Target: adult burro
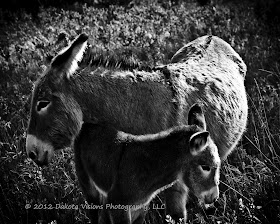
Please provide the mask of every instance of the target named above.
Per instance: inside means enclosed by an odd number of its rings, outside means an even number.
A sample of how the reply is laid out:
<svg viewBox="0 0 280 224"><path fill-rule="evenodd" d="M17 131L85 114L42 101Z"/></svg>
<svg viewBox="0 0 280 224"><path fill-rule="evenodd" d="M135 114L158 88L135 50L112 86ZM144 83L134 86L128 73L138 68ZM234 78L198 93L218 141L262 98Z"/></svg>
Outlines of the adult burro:
<svg viewBox="0 0 280 224"><path fill-rule="evenodd" d="M189 107L195 103L203 104L207 126L211 136L218 148L220 157L224 159L234 148L241 137L246 125L248 109L244 81L246 66L237 53L224 41L217 37L211 36L204 36L188 44L177 52L172 59L170 64L151 69L121 60L98 58L88 49L86 52L87 41L87 35L81 34L66 48L53 59L42 76L36 81L32 96L31 114L27 134L26 146L28 155L39 165L47 164L51 161L54 151L71 145L81 129L82 123L108 123L118 130L133 134L145 134L158 132L180 124L187 124ZM186 217L186 210L187 190L177 182L170 188L165 191L166 199L166 213L177 219ZM79 68L77 63L82 59L83 68ZM85 51L87 56L82 56Z"/></svg>
<svg viewBox="0 0 280 224"><path fill-rule="evenodd" d="M219 186L220 159L217 147L214 143L206 130L206 125L204 116L201 107L197 104L192 106L189 112L189 125L177 126L155 134L139 135L133 135L118 131L108 124L94 124L84 123L74 145L76 171L81 186L88 203L93 204L99 204L100 199L98 194L101 194L103 199L101 214L99 219L99 223L141 223L143 216L138 217L148 206L153 197L163 190L178 182L188 191L189 189L198 198L202 205L212 203L219 197ZM89 215L93 221L98 216L97 211L90 211Z"/></svg>

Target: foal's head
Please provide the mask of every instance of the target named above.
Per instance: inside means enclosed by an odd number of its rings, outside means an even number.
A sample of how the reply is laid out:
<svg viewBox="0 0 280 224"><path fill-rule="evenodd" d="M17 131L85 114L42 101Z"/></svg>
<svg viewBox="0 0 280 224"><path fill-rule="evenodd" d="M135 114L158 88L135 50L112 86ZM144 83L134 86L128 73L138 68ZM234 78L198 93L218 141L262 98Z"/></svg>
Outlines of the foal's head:
<svg viewBox="0 0 280 224"><path fill-rule="evenodd" d="M188 142L186 142L186 146L189 150L189 156L185 157L187 158L184 162L185 164L181 173L179 176L179 180L184 182L184 183L190 190L199 200L203 204L210 204L214 202L219 196L219 189L220 167L221 161L219 156L217 147L206 130L206 124L205 120L204 115L201 108L198 104L191 107L188 117L188 124L192 127L194 126L194 133L188 138Z"/></svg>

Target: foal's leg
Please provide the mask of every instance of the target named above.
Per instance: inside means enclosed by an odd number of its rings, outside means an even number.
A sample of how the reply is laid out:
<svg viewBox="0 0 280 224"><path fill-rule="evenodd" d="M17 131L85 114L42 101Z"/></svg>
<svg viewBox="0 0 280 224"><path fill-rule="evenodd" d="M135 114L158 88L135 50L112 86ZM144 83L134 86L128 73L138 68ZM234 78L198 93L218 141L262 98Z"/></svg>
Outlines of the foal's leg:
<svg viewBox="0 0 280 224"><path fill-rule="evenodd" d="M114 209L106 208L106 206L105 204L101 212L100 213L99 224L131 224L131 218L129 213L130 212L123 209ZM107 203L111 203L115 205L119 205L108 201Z"/></svg>
<svg viewBox="0 0 280 224"><path fill-rule="evenodd" d="M120 189L119 191L117 187L111 191L108 195L106 201L103 206L103 210L101 212L99 223L100 224L131 224L131 217L129 208L127 207L128 205L125 201L125 197L122 195ZM118 209L117 208L116 206L122 206L122 208ZM109 205L115 206L113 207L115 208L110 208ZM106 205L108 205L107 209Z"/></svg>
<svg viewBox="0 0 280 224"><path fill-rule="evenodd" d="M188 193L179 183L174 184L172 187L165 190L166 215L170 215L174 220L176 223L186 223L187 216L186 205L187 201ZM180 220L184 220L182 221L180 222Z"/></svg>
<svg viewBox="0 0 280 224"><path fill-rule="evenodd" d="M147 212L143 210L143 212L142 210L138 217L133 223L134 224L143 224L145 219L145 217Z"/></svg>

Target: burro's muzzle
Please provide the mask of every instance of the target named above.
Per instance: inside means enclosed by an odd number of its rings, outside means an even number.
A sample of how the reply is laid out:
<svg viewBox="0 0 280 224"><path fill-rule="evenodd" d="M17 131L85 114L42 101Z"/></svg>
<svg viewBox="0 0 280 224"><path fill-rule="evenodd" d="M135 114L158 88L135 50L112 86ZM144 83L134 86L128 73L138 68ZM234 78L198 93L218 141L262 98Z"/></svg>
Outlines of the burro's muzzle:
<svg viewBox="0 0 280 224"><path fill-rule="evenodd" d="M199 200L202 204L207 205L214 203L219 197L219 189L218 185L216 185L214 186L208 190L207 191L203 191L200 195Z"/></svg>
<svg viewBox="0 0 280 224"><path fill-rule="evenodd" d="M28 134L26 140L26 148L27 154L38 166L48 165L52 159L53 158L54 150L53 146L49 143L43 141L39 139L35 136L31 134Z"/></svg>

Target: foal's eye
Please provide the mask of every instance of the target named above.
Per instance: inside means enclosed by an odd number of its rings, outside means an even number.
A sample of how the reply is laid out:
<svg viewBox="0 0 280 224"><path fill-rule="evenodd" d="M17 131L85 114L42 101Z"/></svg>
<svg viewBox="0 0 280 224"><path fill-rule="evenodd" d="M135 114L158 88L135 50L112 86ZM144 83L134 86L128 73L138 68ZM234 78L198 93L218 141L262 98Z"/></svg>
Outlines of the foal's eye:
<svg viewBox="0 0 280 224"><path fill-rule="evenodd" d="M37 112L40 112L41 110L46 108L50 103L50 101L38 101L36 107Z"/></svg>
<svg viewBox="0 0 280 224"><path fill-rule="evenodd" d="M207 165L201 165L202 170L205 171L209 172L211 169L211 167Z"/></svg>

